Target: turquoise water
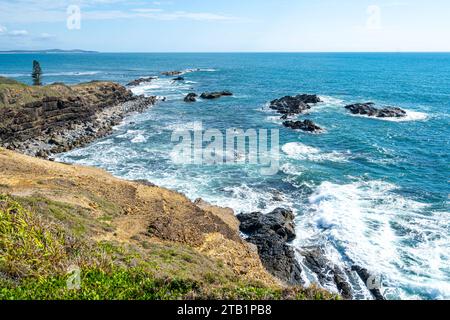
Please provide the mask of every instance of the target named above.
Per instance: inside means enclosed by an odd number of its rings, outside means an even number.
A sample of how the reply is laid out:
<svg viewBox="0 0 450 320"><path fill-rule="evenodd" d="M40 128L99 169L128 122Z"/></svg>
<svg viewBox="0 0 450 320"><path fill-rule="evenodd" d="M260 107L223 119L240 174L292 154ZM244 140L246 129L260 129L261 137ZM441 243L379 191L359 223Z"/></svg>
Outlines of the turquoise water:
<svg viewBox="0 0 450 320"><path fill-rule="evenodd" d="M450 209L449 201L450 125L450 54L279 54L69 54L47 55L0 55L0 73L28 83L32 59L40 60L44 73L44 82L61 81L71 83L92 80L113 80L124 84L138 77L156 75L162 71L200 68L199 72L185 73L186 82L173 83L170 78L161 77L153 82L133 89L138 94L166 96L168 101L160 103L143 114L131 116L112 135L84 148L59 156L59 160L101 167L118 176L130 179L147 179L157 184L184 192L191 199L201 197L215 204L231 207L237 211L266 211L281 206L291 207L296 212L298 239L292 244L298 248L320 245L326 248L329 259L343 267L358 264L381 276L389 298L414 299L437 299L450 298ZM177 165L172 160L171 132L178 129L192 129L196 121L202 121L204 128L280 129L280 171L274 176L262 176L258 165ZM314 107L307 116L326 130L323 134L306 134L283 128L278 115L269 110L267 102L278 97L299 93L314 93L320 95L324 102ZM399 121L372 119L350 115L344 108L346 104L367 101L400 107L408 111L408 117ZM188 104L181 100L189 92L216 91L230 89L236 96ZM361 299L369 295L362 290L356 294ZM313 281L312 275L306 280Z"/></svg>

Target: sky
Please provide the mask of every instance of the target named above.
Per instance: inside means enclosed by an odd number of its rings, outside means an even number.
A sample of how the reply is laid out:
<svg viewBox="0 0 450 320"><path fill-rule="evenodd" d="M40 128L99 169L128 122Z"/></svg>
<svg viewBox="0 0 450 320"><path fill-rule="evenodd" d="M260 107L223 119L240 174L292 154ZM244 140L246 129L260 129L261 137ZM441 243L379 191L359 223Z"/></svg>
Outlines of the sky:
<svg viewBox="0 0 450 320"><path fill-rule="evenodd" d="M450 1L446 0L276 0L45 0L0 0L0 50L34 50L55 48L93 50L105 52L298 52L339 52L368 51L372 52L435 51L450 51Z"/></svg>

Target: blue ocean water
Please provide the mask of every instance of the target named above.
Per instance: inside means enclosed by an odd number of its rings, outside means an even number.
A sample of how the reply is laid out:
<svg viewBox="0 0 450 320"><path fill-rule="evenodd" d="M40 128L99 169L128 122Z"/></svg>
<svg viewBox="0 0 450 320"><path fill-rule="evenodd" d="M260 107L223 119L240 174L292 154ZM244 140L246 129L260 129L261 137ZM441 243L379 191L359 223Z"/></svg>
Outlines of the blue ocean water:
<svg viewBox="0 0 450 320"><path fill-rule="evenodd" d="M286 53L218 54L104 54L0 55L0 74L30 83L31 60L38 59L44 71L44 83L59 81L73 83L92 80L111 80L124 84L139 77L157 75L162 71L196 69L201 70L184 74L185 82L173 82L170 77L163 77L132 89L138 94L166 96L167 100L141 114L131 116L109 136L86 147L59 156L57 160L101 167L120 177L128 179L147 179L157 184L183 192L192 199L201 197L212 203L233 208L237 212L260 211L267 212L276 207L289 207L295 210L298 236L293 245L299 248L322 245L333 262L343 267L358 264L381 276L388 297L394 299L450 299L450 176L450 54L362 54L350 53L294 54ZM181 165L173 162L171 155L174 145L170 138L174 130L193 128L201 120L204 128L280 129L280 171L274 176L262 176L257 165ZM312 108L310 114L300 117L311 119L327 131L321 134L300 133L283 127L278 116L267 107L269 100L299 93L316 93L325 101ZM367 101L401 107L409 112L405 119L392 121L353 116L344 109L345 104ZM216 91L229 89L236 95L216 100L185 104L182 97L190 92ZM356 295L362 298L370 296L362 289Z"/></svg>

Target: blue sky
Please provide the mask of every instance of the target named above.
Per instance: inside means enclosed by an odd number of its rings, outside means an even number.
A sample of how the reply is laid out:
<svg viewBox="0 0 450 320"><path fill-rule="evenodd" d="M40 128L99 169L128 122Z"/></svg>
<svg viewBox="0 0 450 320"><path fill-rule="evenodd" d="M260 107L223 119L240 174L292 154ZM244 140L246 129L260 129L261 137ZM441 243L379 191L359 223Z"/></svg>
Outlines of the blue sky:
<svg viewBox="0 0 450 320"><path fill-rule="evenodd" d="M148 1L138 0L0 0L0 50L57 48L94 50L110 52L159 52L276 51L450 51L450 0L371 0L173 0ZM67 28L67 19L74 23L75 11L66 12L70 5L76 5L81 11L80 28Z"/></svg>

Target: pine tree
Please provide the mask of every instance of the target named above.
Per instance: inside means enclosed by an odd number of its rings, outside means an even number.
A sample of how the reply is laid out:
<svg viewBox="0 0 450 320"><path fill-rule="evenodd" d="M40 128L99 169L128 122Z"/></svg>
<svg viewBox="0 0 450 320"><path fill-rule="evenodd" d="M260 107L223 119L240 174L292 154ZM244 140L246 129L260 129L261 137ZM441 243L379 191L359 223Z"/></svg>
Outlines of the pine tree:
<svg viewBox="0 0 450 320"><path fill-rule="evenodd" d="M33 69L32 73L33 85L38 86L42 85L41 80L42 74L42 70L38 61L34 60L33 63Z"/></svg>

